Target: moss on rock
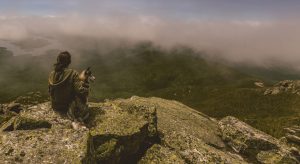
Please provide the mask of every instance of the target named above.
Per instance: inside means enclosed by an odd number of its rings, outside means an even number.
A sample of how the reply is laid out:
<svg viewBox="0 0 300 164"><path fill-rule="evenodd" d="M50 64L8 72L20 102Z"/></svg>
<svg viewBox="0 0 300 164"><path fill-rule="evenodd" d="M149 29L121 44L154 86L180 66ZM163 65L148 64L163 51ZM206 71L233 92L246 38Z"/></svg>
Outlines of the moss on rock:
<svg viewBox="0 0 300 164"><path fill-rule="evenodd" d="M88 142L89 136L88 131L75 131L71 129L38 129L40 130L21 131L3 132L0 136L0 141L1 145L0 152L0 163L61 163L80 163L87 162L89 158L87 158L88 146Z"/></svg>
<svg viewBox="0 0 300 164"><path fill-rule="evenodd" d="M51 124L48 122L44 120L36 120L28 118L22 117L17 117L17 118L14 122L14 126L13 124L14 130L32 130L42 128L51 128L52 124Z"/></svg>
<svg viewBox="0 0 300 164"><path fill-rule="evenodd" d="M12 116L2 115L0 115L0 125L9 120Z"/></svg>
<svg viewBox="0 0 300 164"><path fill-rule="evenodd" d="M43 120L37 120L24 117L18 116L14 116L16 117L12 117L8 120L2 123L0 127L0 132L3 131L23 130L30 130L42 128L51 128L52 125L48 122Z"/></svg>
<svg viewBox="0 0 300 164"><path fill-rule="evenodd" d="M72 128L72 121L67 118L67 117L56 112L51 108L51 104L48 102L40 104L34 105L33 105L21 111L20 116L23 117L30 119L48 122L52 125L52 128Z"/></svg>
<svg viewBox="0 0 300 164"><path fill-rule="evenodd" d="M125 101L114 100L116 101L108 101L102 104L90 104L91 114L91 120L89 121L90 133L94 144L95 154L97 162L102 163L119 163L122 158L128 158L137 154L143 146L144 142L150 142L150 137L157 136L156 125L156 119L155 109L151 108L143 108L134 106L125 103L127 102Z"/></svg>
<svg viewBox="0 0 300 164"><path fill-rule="evenodd" d="M186 163L176 151L173 151L166 147L156 144L153 145L153 146L148 149L143 157L138 163L141 164L178 164L182 164Z"/></svg>

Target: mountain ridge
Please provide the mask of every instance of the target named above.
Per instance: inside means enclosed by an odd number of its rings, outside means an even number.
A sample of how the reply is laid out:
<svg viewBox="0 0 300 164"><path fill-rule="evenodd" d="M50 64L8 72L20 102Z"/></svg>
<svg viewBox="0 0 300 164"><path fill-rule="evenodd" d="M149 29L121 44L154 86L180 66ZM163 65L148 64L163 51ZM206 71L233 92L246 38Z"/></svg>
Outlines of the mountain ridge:
<svg viewBox="0 0 300 164"><path fill-rule="evenodd" d="M288 146L288 144L262 132L233 117L227 117L217 120L176 101L152 97L146 98L134 96L128 99L118 99L97 103L89 103L89 108L92 117L87 125L88 129L73 129L70 121L54 112L47 101L40 103L39 96L32 97L28 96L32 100L23 101L27 98L19 99L19 107L3 105L4 112L1 116L0 154L2 162L36 163L47 162L89 163L149 163L153 162L158 163L274 163L299 163L299 151L295 148ZM13 111L13 107L22 109Z"/></svg>

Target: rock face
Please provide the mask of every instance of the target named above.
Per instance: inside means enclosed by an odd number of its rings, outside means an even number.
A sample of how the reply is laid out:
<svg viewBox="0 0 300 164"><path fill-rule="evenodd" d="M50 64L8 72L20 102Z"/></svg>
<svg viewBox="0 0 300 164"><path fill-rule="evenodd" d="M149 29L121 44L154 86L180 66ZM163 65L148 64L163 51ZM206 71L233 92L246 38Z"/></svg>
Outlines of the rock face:
<svg viewBox="0 0 300 164"><path fill-rule="evenodd" d="M18 115L13 115L5 119L3 114L3 120L0 127L0 157L0 163L86 163L122 163L122 161L132 161L136 163L146 148L152 144L158 136L157 129L157 122L156 109L148 106L127 106L121 101L108 101L104 103L90 103L91 118L87 125L89 129L82 129L76 130L72 129L72 122L63 116L53 111L50 106L49 102L25 107Z"/></svg>
<svg viewBox="0 0 300 164"><path fill-rule="evenodd" d="M238 155L234 155L222 150L225 149L225 145L220 136L221 134L218 126L217 121L178 102L165 100L158 98L144 98L134 97L127 101L129 105L138 104L142 106L152 106L157 109L157 127L160 134L161 145L167 148L175 151L188 163L222 163L220 162L229 163L243 163L243 161Z"/></svg>
<svg viewBox="0 0 300 164"><path fill-rule="evenodd" d="M282 137L281 140L287 143L291 146L296 147L295 151L294 153L298 155L299 156L300 156L300 152L296 149L298 148L299 150L300 146L300 126L296 125L286 128L283 129L286 131L285 137Z"/></svg>
<svg viewBox="0 0 300 164"><path fill-rule="evenodd" d="M281 81L276 84L272 87L268 89L263 93L266 95L275 95L280 93L289 92L295 94L300 95L300 80L283 80L285 81Z"/></svg>
<svg viewBox="0 0 300 164"><path fill-rule="evenodd" d="M282 143L278 140L256 129L255 129L233 117L224 117L219 123L222 133L223 140L236 152L245 155L249 160L261 163L298 163L297 156L294 155L292 148Z"/></svg>
<svg viewBox="0 0 300 164"><path fill-rule="evenodd" d="M129 99L108 100L102 103L89 103L91 116L87 125L87 129L72 129L72 122L66 118L52 111L49 102L31 105L19 103L23 109L18 113L8 113L0 115L0 163L104 163L138 163L142 164L155 163L196 163L231 163L299 163L295 153L295 149L264 133L255 129L233 117L227 117L219 121L194 110L178 102L156 98L144 98L135 96Z"/></svg>
<svg viewBox="0 0 300 164"><path fill-rule="evenodd" d="M137 104L128 105L127 100L118 100L114 101L108 101L104 103L100 104L95 103L90 105L92 113L92 117L89 123L91 139L93 144L94 150L95 159L97 163L120 163L122 158L135 158L138 154L142 150L144 145L149 144L146 142L151 142L152 138L157 137L157 124L156 109L151 106L141 106Z"/></svg>

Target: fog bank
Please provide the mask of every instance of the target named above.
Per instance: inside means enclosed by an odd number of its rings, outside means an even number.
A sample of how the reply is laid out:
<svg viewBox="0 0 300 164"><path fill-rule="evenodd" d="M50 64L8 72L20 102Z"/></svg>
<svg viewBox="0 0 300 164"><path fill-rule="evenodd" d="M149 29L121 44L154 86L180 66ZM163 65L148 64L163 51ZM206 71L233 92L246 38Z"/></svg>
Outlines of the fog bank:
<svg viewBox="0 0 300 164"><path fill-rule="evenodd" d="M293 19L287 20L260 21L254 20L237 20L223 21L219 20L179 19L170 19L144 15L130 16L115 15L111 16L84 17L84 16L75 15L53 16L4 16L0 17L0 32L1 46L6 46L18 54L26 54L31 53L37 56L50 49L62 49L60 50L75 49L105 49L109 44L102 46L96 40L109 40L111 44L129 43L147 40L166 47L170 47L180 44L189 46L201 51L205 51L209 54L235 62L248 62L262 65L271 61L281 61L290 65L296 65L300 60L300 26L300 22ZM33 42L40 43L35 39L40 39L46 41L45 45L35 46L31 44L23 44L24 41L28 43ZM17 47L5 45L9 43Z"/></svg>

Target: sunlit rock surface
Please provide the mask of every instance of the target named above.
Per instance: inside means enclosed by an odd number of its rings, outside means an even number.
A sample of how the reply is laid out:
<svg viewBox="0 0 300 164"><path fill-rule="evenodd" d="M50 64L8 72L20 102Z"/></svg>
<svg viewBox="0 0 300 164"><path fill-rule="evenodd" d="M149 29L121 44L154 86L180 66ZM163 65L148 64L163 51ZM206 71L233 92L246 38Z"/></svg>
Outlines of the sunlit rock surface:
<svg viewBox="0 0 300 164"><path fill-rule="evenodd" d="M170 164L175 164L173 163L180 164L184 164L186 163L177 152L169 149L169 148L156 144L155 144L147 150L145 154L139 162L139 164L159 163Z"/></svg>
<svg viewBox="0 0 300 164"><path fill-rule="evenodd" d="M146 144L151 144L152 140L157 137L157 123L156 108L148 105L144 106L137 104L132 104L128 103L128 100L124 100L120 100L110 101L103 103L94 103L90 104L91 116L88 126L90 130L91 139L93 143L95 157L96 163L119 163L125 160L136 158L141 151L148 145Z"/></svg>
<svg viewBox="0 0 300 164"><path fill-rule="evenodd" d="M160 136L161 144L171 149L176 151L186 162L191 163L221 163L219 162L228 163L243 163L243 160L237 155L233 155L224 151L225 145L222 140L220 136L221 134L216 120L213 119L182 104L178 102L174 101L165 100L160 98L144 98L134 97L129 100L131 104L138 104L150 106L155 106L157 109L158 125L158 131L160 132Z"/></svg>
<svg viewBox="0 0 300 164"><path fill-rule="evenodd" d="M72 129L41 129L37 130L20 130L9 132L5 132L1 134L0 139L1 146L0 149L0 163L80 163L88 161L88 143L89 135L87 131L75 131Z"/></svg>
<svg viewBox="0 0 300 164"><path fill-rule="evenodd" d="M298 163L297 156L293 155L293 150L288 146L286 144L282 143L277 139L260 131L237 119L233 117L224 117L219 123L222 133L223 140L228 143L229 146L236 152L245 155L249 160L261 163Z"/></svg>
<svg viewBox="0 0 300 164"><path fill-rule="evenodd" d="M74 130L71 121L52 110L49 102L29 104L30 98L26 98L25 105L20 102L22 109L18 112L1 112L0 117L0 163L99 163L103 164L126 163L139 163L143 164L152 163L229 163L299 163L295 154L298 150L291 148L284 143L232 117L227 117L219 121L194 110L178 102L157 98L134 97L127 99L108 100L100 103L90 103L89 107L91 116L87 124L87 129L81 128ZM1 106L5 108L9 105L5 104Z"/></svg>

